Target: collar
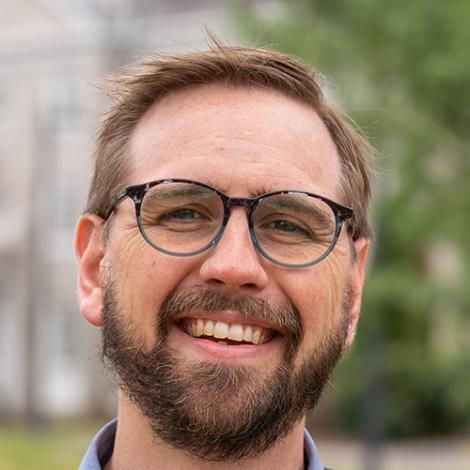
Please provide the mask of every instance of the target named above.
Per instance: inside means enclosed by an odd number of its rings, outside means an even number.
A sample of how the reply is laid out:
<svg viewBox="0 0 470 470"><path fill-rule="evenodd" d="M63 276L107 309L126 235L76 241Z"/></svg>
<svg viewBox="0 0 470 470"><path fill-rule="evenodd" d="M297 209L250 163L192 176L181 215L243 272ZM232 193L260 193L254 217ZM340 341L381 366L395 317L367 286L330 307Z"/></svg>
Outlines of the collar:
<svg viewBox="0 0 470 470"><path fill-rule="evenodd" d="M117 425L117 420L115 419L105 425L96 435L91 442L85 455L79 467L79 470L101 470L111 457L113 449ZM304 449L307 463L306 470L325 470L319 459L317 450L314 442L308 431L304 429Z"/></svg>

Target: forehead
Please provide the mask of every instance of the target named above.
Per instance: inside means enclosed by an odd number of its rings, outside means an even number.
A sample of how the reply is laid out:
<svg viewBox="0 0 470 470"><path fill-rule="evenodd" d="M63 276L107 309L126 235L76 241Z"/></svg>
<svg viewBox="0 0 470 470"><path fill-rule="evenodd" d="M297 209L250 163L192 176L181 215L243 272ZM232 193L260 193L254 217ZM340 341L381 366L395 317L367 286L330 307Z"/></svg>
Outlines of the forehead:
<svg viewBox="0 0 470 470"><path fill-rule="evenodd" d="M136 127L130 141L131 167L129 178L131 184L162 178L189 178L207 183L231 195L250 196L271 190L284 189L308 190L335 199L340 198L340 165L337 150L324 123L313 109L276 91L250 87L237 87L215 84L175 92L156 102L147 112Z"/></svg>

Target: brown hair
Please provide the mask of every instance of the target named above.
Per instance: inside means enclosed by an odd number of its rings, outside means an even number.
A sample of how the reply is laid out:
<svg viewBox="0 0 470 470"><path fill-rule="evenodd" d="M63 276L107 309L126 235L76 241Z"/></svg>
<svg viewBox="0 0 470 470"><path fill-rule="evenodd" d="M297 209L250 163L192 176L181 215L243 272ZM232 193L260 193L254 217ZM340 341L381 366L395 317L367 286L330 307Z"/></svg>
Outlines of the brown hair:
<svg viewBox="0 0 470 470"><path fill-rule="evenodd" d="M107 92L115 100L104 118L96 141L94 169L85 212L95 213L103 217L109 212L112 198L126 185L127 163L126 155L131 134L139 121L156 100L177 90L213 83L223 83L235 86L251 86L273 89L310 106L316 111L327 127L337 147L341 162L342 172L343 203L351 207L355 213L350 225L353 239L360 237L372 238L372 234L367 215L370 192L369 174L372 148L356 126L338 109L324 97L320 86L321 76L298 60L273 50L227 46L216 43L210 50L167 56L159 56L139 62L132 67L128 73L111 77L108 81Z"/></svg>

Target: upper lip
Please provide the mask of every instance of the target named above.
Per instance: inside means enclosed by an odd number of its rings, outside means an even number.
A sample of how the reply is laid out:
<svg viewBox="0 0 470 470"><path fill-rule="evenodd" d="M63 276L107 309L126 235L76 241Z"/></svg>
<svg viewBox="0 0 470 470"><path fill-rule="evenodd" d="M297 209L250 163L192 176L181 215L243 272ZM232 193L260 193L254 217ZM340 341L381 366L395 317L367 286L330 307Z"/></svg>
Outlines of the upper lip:
<svg viewBox="0 0 470 470"><path fill-rule="evenodd" d="M249 325L266 329L285 335L285 331L274 325L268 321L254 318L243 315L240 312L231 310L203 311L198 311L182 312L175 317L176 322L184 318L207 319L205 320L219 321L230 324L234 324Z"/></svg>

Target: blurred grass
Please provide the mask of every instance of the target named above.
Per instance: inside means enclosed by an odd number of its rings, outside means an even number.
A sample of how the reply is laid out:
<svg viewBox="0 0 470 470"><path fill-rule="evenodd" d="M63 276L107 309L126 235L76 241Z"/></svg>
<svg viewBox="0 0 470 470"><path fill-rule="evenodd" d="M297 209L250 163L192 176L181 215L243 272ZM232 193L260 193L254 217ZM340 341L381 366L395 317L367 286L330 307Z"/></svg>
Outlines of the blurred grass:
<svg viewBox="0 0 470 470"><path fill-rule="evenodd" d="M88 422L77 424L58 424L28 428L17 426L0 426L0 470L22 470L26 469L33 470L60 470L77 468L91 440L102 425L95 423Z"/></svg>

